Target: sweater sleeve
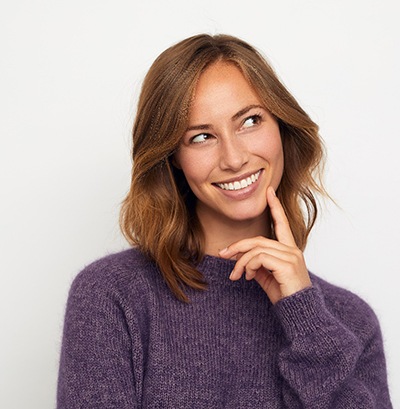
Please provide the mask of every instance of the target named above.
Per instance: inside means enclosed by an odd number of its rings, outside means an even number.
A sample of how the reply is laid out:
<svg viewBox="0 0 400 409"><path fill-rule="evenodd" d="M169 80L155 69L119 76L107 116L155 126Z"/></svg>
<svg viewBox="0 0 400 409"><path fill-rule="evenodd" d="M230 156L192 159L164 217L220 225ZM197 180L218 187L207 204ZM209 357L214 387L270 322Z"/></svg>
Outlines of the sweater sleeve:
<svg viewBox="0 0 400 409"><path fill-rule="evenodd" d="M279 356L279 368L287 386L283 392L285 403L288 408L343 409L353 408L372 409L392 409L387 384L386 367L380 330L377 319L369 307L360 300L351 309L351 315L360 319L353 319L350 326L344 324L342 320L335 316L327 309L320 290L314 286L284 299L276 304L275 310L284 329L287 341Z"/></svg>
<svg viewBox="0 0 400 409"><path fill-rule="evenodd" d="M121 409L138 407L135 390L135 382L132 364L132 348L124 308L116 290L104 283L96 279L95 274L84 270L75 280L71 288L68 299L65 320L59 371L57 402L57 409L94 408L116 408Z"/></svg>

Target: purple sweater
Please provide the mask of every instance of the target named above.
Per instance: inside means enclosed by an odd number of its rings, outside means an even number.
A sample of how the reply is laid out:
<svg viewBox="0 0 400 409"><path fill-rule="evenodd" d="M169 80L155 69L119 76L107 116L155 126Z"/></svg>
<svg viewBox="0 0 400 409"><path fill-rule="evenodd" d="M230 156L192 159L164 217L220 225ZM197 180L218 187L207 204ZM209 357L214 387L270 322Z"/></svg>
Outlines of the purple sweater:
<svg viewBox="0 0 400 409"><path fill-rule="evenodd" d="M207 256L198 267L210 285L205 292L187 290L192 303L186 304L178 301L168 289L155 265L134 248L121 253L109 256L90 265L76 277L70 291L65 319L58 387L58 408L119 408L208 408L264 408L341 408L346 409L391 408L380 328L376 317L368 305L352 293L332 285L312 274L313 287L281 300L274 307L256 282L243 279L232 283L228 278L233 266L233 261Z"/></svg>

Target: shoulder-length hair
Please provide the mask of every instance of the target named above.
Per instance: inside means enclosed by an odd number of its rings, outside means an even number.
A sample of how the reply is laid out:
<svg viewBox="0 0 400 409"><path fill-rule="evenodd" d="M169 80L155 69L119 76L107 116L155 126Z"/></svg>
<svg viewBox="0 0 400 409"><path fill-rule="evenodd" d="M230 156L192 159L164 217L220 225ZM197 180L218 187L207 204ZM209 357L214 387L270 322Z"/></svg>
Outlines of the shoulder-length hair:
<svg viewBox="0 0 400 409"><path fill-rule="evenodd" d="M122 205L120 222L122 230L127 240L156 262L167 284L178 299L188 301L185 291L186 286L196 289L206 289L206 284L202 275L195 267L204 255L204 235L195 211L196 200L181 171L173 166L172 158L188 126L189 111L195 88L200 75L211 64L221 60L234 64L238 67L259 96L266 108L277 119L280 129L284 154L284 169L282 179L276 193L285 209L297 246L303 250L317 215L317 205L314 192L325 194L320 179L323 158L323 145L318 133L318 127L303 110L277 77L272 68L258 51L244 41L228 35L211 35L201 34L186 39L167 49L155 60L144 79L133 129L133 170L130 190Z"/></svg>

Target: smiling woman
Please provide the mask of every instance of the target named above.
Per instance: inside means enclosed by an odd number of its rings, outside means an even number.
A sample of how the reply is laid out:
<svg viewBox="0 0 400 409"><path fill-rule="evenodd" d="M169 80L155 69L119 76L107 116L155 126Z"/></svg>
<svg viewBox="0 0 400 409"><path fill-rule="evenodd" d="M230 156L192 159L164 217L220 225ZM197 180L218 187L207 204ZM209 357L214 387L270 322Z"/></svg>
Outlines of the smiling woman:
<svg viewBox="0 0 400 409"><path fill-rule="evenodd" d="M317 127L280 82L261 54L242 40L226 35L198 35L182 41L163 52L152 65L144 81L133 131L133 168L131 188L121 209L121 228L134 248L97 261L82 271L72 284L67 307L59 375L58 408L137 408L391 408L381 334L376 316L367 304L354 294L329 284L307 270L302 252L317 215L315 193L325 194L319 178L323 150Z"/></svg>
<svg viewBox="0 0 400 409"><path fill-rule="evenodd" d="M199 36L189 38L168 49L157 58L146 76L139 101L138 110L133 132L133 168L131 189L124 203L121 214L122 229L129 242L140 247L142 252L156 261L169 287L178 298L187 301L184 287L202 289L206 287L203 276L192 263L200 261L206 252L204 248L207 244L205 236L216 237L212 231L213 223L204 229L199 218L198 207L202 207L175 158L190 145L209 146L204 140L220 136L209 132L212 126L221 128L221 124L209 123L218 112L222 116L224 106L228 105L233 112L226 112L234 126L253 115L263 114L263 128L278 127L285 162L291 164L283 169L282 178L275 181L276 194L280 199L298 247L303 250L317 214L316 200L313 192L325 193L319 181L319 169L322 162L323 149L317 126L304 111L281 83L262 55L246 43L231 36ZM223 143L222 168L226 160L238 160L238 155L247 154L240 149L234 149L243 138L229 138L230 143ZM241 224L234 227L228 222L222 231L215 225L215 231L224 232L232 240L243 227L247 235L260 231L249 218L247 227ZM234 82L224 81L225 70L232 72L232 67L236 67L234 80L240 79L240 87L246 89L247 103L239 93L241 89L230 87ZM224 170L223 178L213 183L227 182L234 186L243 173ZM217 63L226 68L222 74L210 69ZM206 85L215 103L210 103L204 90ZM274 232L271 220L262 228ZM213 244L214 252L223 245L220 240ZM256 104L249 116L242 111ZM246 177L259 170L245 169ZM264 194L264 217L268 212ZM199 115L207 104L208 114ZM271 143L261 138L256 144ZM242 206L243 212L252 212L246 206ZM195 144L189 144L190 137L195 137ZM306 209L307 215L303 215L302 208ZM248 135L243 129L239 134ZM264 177L264 193L267 185ZM230 101L239 98L236 103Z"/></svg>

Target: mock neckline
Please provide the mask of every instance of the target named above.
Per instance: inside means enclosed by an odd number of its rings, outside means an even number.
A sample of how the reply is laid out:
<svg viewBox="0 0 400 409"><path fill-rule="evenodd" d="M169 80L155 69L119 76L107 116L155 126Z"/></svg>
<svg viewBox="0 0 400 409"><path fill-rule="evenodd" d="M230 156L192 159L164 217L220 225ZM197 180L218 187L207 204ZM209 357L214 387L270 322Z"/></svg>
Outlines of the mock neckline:
<svg viewBox="0 0 400 409"><path fill-rule="evenodd" d="M212 282L230 286L238 287L258 284L252 281L255 280L247 281L243 275L240 280L234 281L229 280L229 276L233 269L236 262L235 260L225 259L216 256L208 255L204 255L202 261L197 265L197 269L203 274L207 282Z"/></svg>
<svg viewBox="0 0 400 409"><path fill-rule="evenodd" d="M236 262L235 260L221 258L221 257L214 256L206 254L205 254L202 259L198 266L198 267L203 269L205 268L209 268L214 270L216 269L220 271L231 270L232 270Z"/></svg>

